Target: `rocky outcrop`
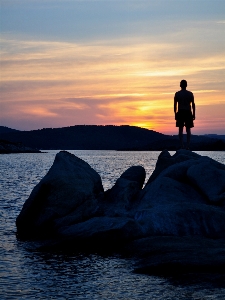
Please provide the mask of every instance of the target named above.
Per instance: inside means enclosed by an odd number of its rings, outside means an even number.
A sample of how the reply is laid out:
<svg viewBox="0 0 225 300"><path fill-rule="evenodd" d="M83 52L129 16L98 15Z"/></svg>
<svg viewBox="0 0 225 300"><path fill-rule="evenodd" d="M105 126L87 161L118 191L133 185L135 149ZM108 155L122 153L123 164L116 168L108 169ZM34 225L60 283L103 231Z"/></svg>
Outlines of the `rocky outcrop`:
<svg viewBox="0 0 225 300"><path fill-rule="evenodd" d="M145 171L142 166L134 166L125 171L110 190L104 192L100 176L87 163L66 151L62 151L57 154L53 165L47 174L33 190L17 219L18 236L25 238L50 237L55 239L56 244L69 248L103 249L105 247L113 247L130 254L139 256L139 269L146 273L160 265L161 270L172 265L178 269L186 266L202 266L199 270L206 267L206 255L203 255L205 250L200 246L193 250L196 241L209 247L212 256L214 252L218 257L212 261L212 265L225 265L225 254L221 245L225 245L225 166L207 157L202 156L187 150L179 150L172 157L168 151L163 151L159 157L154 171L144 187Z"/></svg>
<svg viewBox="0 0 225 300"><path fill-rule="evenodd" d="M118 243L120 246L128 241L132 240L141 236L142 233L140 225L136 221L131 218L125 217L111 217L105 216L103 217L95 217L88 220L84 222L61 228L59 231L59 233L63 239L63 243L67 242L69 248L74 242L77 249L83 248L83 245L88 245L88 248L95 250L101 249L106 249L109 247L118 248Z"/></svg>
<svg viewBox="0 0 225 300"><path fill-rule="evenodd" d="M98 209L98 203L100 198L103 197L103 189L101 179L98 173L85 162L77 157L65 151L62 151L56 155L54 163L46 175L34 189L28 199L25 203L17 219L16 223L19 236L29 238L45 236L50 234L54 235L58 228L72 224L81 222L93 216Z"/></svg>
<svg viewBox="0 0 225 300"><path fill-rule="evenodd" d="M196 273L200 274L225 273L225 239L210 239L202 237L190 236L181 237L171 236L156 236L136 240L130 243L126 247L126 253L131 254L137 259L134 268L136 273L144 273L158 275L173 275L192 274ZM210 275L210 281L212 280L212 276ZM224 278L223 280L223 287L224 285Z"/></svg>
<svg viewBox="0 0 225 300"><path fill-rule="evenodd" d="M103 214L112 217L117 217L128 216L133 214L132 209L135 201L139 196L139 194L143 186L145 179L146 174L145 169L141 166L134 166L127 169L120 177L112 188L105 192L104 200L101 204Z"/></svg>
<svg viewBox="0 0 225 300"><path fill-rule="evenodd" d="M25 146L21 143L10 142L5 140L0 140L0 154L18 153L40 153L42 152L36 149L30 148L32 147L27 147Z"/></svg>
<svg viewBox="0 0 225 300"><path fill-rule="evenodd" d="M225 237L225 212L224 208L225 196L225 166L216 162L209 158L198 155L189 151L181 150L171 157L167 151L162 152L158 160L155 170L141 194L135 215L135 220L141 224L145 235L161 235L184 236L192 236Z"/></svg>

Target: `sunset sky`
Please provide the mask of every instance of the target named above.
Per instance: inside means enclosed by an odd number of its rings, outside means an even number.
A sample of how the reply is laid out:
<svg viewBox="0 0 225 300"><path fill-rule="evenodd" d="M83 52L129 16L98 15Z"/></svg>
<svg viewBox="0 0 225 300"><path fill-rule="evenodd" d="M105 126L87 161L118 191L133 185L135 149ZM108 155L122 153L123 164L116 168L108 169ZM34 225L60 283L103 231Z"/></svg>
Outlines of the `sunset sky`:
<svg viewBox="0 0 225 300"><path fill-rule="evenodd" d="M109 124L120 125L126 124L143 127L167 134L177 134L173 110L174 93L178 90L180 79L188 80L188 89L194 93L196 106L196 119L192 134L203 134L208 133L225 134L225 0L219 0L130 0L9 0L0 0L1 36L1 84L0 125L23 130L39 129L49 127L64 127L80 124L105 125Z"/></svg>

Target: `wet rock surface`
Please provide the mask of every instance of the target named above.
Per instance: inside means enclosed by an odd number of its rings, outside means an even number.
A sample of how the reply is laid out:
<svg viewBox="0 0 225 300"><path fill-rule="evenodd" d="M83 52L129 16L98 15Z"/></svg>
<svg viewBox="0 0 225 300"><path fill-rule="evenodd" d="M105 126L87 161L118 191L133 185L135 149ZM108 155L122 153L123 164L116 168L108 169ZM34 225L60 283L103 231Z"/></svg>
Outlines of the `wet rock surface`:
<svg viewBox="0 0 225 300"><path fill-rule="evenodd" d="M40 237L43 236L56 234L58 228L72 224L81 222L92 217L98 209L98 202L99 198L103 197L103 188L101 179L98 173L85 162L77 157L65 151L61 151L56 155L54 163L46 175L33 190L30 196L25 203L22 210L17 218L16 223L19 235L28 238Z"/></svg>
<svg viewBox="0 0 225 300"><path fill-rule="evenodd" d="M54 248L95 251L107 249L114 249L118 252L137 257L137 272L151 273L196 272L225 272L225 166L207 157L202 156L187 150L179 150L172 157L168 151L163 151L158 158L155 170L143 188L145 177L145 169L141 166L133 166L124 172L111 189L104 192L99 174L84 161L66 151L62 151L57 154L53 165L46 175L34 189L16 220L18 236L24 239L44 239L43 248L55 250Z"/></svg>
<svg viewBox="0 0 225 300"><path fill-rule="evenodd" d="M148 273L158 275L171 275L193 273L224 273L225 263L225 248L224 239L210 239L199 237L179 237L171 236L159 237L155 236L134 241L127 246L127 250L129 254L132 254L137 257L137 262L135 268L135 272L140 273Z"/></svg>

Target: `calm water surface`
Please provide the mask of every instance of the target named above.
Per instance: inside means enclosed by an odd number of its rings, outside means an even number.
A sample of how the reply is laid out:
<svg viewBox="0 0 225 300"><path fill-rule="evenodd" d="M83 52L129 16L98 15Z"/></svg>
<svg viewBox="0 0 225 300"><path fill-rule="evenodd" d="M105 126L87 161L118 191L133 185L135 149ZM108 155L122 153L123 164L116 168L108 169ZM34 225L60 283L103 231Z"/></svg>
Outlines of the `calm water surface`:
<svg viewBox="0 0 225 300"><path fill-rule="evenodd" d="M209 278L207 282L196 279L187 282L165 278L136 274L132 273L134 261L117 256L81 255L70 255L42 252L37 252L31 243L17 241L16 234L15 220L25 202L33 188L47 172L54 160L55 154L59 151L49 151L48 153L38 154L22 154L0 155L0 260L0 299L122 299L127 300L142 299L225 299L225 286L217 285L215 278ZM119 176L129 167L133 165L141 165L145 167L148 179L155 167L159 152L127 152L105 151L70 151L90 164L101 176L105 190L111 187ZM225 152L196 152L202 155L207 155L224 164L225 164Z"/></svg>

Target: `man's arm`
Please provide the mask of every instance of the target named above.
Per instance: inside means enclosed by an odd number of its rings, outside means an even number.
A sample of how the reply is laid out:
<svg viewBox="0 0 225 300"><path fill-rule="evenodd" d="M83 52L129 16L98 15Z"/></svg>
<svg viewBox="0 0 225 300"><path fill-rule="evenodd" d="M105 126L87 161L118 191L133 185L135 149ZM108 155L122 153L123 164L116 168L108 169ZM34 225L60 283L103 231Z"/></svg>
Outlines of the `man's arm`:
<svg viewBox="0 0 225 300"><path fill-rule="evenodd" d="M175 121L176 119L177 105L177 103L176 95L175 93L174 100L174 107Z"/></svg>
<svg viewBox="0 0 225 300"><path fill-rule="evenodd" d="M196 109L195 108L194 96L193 94L192 104L193 118L194 121L195 119L195 113Z"/></svg>

